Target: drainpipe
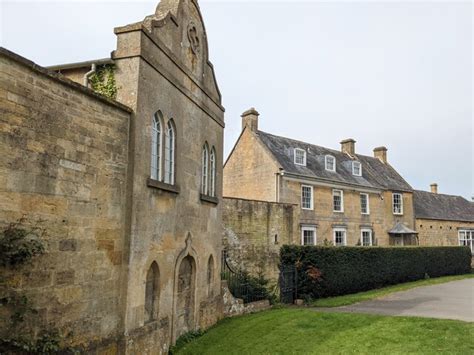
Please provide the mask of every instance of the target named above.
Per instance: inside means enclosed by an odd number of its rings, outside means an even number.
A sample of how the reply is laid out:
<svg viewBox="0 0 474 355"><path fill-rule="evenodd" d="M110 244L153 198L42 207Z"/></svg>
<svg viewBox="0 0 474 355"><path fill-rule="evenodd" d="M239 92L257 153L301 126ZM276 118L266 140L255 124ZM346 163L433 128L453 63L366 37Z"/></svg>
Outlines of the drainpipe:
<svg viewBox="0 0 474 355"><path fill-rule="evenodd" d="M89 87L89 79L96 71L96 65L94 62L91 66L91 70L84 75L83 84L84 86Z"/></svg>

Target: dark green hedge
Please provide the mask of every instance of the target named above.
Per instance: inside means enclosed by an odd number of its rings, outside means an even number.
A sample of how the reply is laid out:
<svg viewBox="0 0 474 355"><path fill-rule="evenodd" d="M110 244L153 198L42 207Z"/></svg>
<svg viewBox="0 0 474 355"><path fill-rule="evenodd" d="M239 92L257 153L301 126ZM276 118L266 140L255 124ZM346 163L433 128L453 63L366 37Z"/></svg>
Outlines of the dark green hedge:
<svg viewBox="0 0 474 355"><path fill-rule="evenodd" d="M418 280L427 277L436 277L469 273L471 269L471 253L468 247L327 247L286 245L280 249L280 270L296 265L298 273L298 298L310 297L317 298L354 293L382 287L388 285Z"/></svg>

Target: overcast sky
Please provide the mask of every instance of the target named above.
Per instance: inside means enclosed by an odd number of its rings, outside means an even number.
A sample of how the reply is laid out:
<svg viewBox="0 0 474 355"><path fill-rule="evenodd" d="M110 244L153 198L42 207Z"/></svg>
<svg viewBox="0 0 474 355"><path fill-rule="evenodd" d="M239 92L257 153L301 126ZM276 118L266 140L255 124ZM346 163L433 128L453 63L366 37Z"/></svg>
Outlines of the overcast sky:
<svg viewBox="0 0 474 355"><path fill-rule="evenodd" d="M474 155L472 101L473 6L471 2L349 1L307 2L205 1L200 2L208 35L210 58L214 65L226 112L225 157L229 153L241 130L240 114L253 105L260 113L260 130L336 149L342 139L353 138L357 141L356 152L370 156L374 147L383 145L388 148L388 160L414 188L427 190L431 182L437 182L441 193L461 195L469 199L474 195ZM107 57L115 47L114 27L138 21L153 12L158 1L124 2L61 1L57 2L0 0L1 22L0 41L3 46L44 66Z"/></svg>

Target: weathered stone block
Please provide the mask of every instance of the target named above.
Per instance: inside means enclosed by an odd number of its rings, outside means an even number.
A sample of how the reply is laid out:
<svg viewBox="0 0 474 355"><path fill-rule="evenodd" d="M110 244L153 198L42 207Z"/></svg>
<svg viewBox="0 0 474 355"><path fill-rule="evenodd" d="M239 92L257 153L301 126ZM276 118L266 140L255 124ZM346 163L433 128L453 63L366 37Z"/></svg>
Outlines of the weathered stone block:
<svg viewBox="0 0 474 355"><path fill-rule="evenodd" d="M77 240L73 239L67 239L65 240L60 240L59 243L59 250L62 251L76 251L77 249Z"/></svg>

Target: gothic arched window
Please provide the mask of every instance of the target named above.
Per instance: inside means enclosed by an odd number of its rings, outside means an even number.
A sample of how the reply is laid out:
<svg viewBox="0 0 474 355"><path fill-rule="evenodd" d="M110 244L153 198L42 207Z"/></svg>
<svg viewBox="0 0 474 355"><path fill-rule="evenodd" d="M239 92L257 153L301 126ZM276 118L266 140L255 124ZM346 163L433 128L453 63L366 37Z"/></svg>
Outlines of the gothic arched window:
<svg viewBox="0 0 474 355"><path fill-rule="evenodd" d="M165 157L164 182L173 185L175 182L175 153L176 137L174 124L171 119L167 124L166 134L165 141Z"/></svg>
<svg viewBox="0 0 474 355"><path fill-rule="evenodd" d="M145 321L149 322L157 319L158 314L159 296L159 271L157 263L153 262L148 271L146 276L145 291Z"/></svg>
<svg viewBox="0 0 474 355"><path fill-rule="evenodd" d="M155 180L161 180L161 160L162 154L161 150L162 142L162 136L163 118L162 114L159 110L154 116L152 121L151 158L151 178Z"/></svg>

